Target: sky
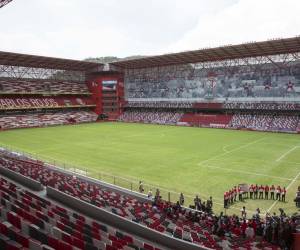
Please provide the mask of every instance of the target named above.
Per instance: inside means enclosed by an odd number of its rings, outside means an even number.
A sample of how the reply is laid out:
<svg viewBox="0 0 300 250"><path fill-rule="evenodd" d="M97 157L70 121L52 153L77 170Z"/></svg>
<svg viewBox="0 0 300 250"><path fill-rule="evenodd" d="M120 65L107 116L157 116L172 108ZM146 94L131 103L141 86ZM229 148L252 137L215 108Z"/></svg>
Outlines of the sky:
<svg viewBox="0 0 300 250"><path fill-rule="evenodd" d="M13 0L12 2L0 9L0 50L5 51L75 59L83 59L89 57L113 56L122 57L134 55L153 55L184 51L239 43L291 37L300 35L300 0L294 0Z"/></svg>

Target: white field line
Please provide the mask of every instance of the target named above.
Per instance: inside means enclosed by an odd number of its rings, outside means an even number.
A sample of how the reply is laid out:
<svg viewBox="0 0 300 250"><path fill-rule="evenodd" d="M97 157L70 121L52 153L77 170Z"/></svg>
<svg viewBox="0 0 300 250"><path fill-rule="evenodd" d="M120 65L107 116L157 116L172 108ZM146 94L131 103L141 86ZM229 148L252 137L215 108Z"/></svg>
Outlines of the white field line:
<svg viewBox="0 0 300 250"><path fill-rule="evenodd" d="M230 172L243 173L243 174L254 175L267 177L280 179L287 180L292 180L292 179L284 177L275 176L264 174L258 173L247 171L233 169L220 167L209 165L202 165L202 167L215 169L219 169Z"/></svg>
<svg viewBox="0 0 300 250"><path fill-rule="evenodd" d="M298 178L300 176L300 172L295 176L294 180L293 178L292 180L289 184L286 189L288 192L289 189L294 183ZM274 202L267 210L268 213L277 203L279 201L278 200L274 201Z"/></svg>
<svg viewBox="0 0 300 250"><path fill-rule="evenodd" d="M230 151L228 149L227 151L227 147L228 147L231 145L227 145L223 146L222 150L227 153Z"/></svg>
<svg viewBox="0 0 300 250"><path fill-rule="evenodd" d="M290 153L299 147L298 145L296 146L295 146L283 154L277 159L276 160L277 163L279 161L288 155Z"/></svg>
<svg viewBox="0 0 300 250"><path fill-rule="evenodd" d="M198 163L198 165L202 165L202 164L219 157L226 155L239 150L254 144L259 142L265 139L265 137L264 137L262 138L261 138L252 142L246 144L229 151L223 153L212 157L202 161Z"/></svg>

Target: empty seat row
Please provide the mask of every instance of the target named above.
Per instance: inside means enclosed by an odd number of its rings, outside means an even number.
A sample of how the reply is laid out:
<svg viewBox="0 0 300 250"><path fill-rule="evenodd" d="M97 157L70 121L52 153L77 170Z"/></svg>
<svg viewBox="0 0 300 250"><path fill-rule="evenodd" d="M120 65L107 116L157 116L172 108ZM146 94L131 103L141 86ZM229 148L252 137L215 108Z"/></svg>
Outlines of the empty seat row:
<svg viewBox="0 0 300 250"><path fill-rule="evenodd" d="M88 218L82 215L59 206L48 200L21 188L1 177L0 180L0 242L0 249L31 249L36 250L47 249L59 249L72 250L83 249L88 250L107 249L111 250L122 249L128 250L139 249L146 249L159 250L152 245L141 240L135 237L103 224Z"/></svg>

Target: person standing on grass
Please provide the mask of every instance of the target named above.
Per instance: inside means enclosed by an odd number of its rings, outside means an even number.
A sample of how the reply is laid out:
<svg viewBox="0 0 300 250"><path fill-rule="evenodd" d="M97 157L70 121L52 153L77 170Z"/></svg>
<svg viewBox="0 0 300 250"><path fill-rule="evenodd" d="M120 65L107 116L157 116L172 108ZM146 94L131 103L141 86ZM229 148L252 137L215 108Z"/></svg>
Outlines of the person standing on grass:
<svg viewBox="0 0 300 250"><path fill-rule="evenodd" d="M233 193L233 189L231 189L230 191L229 189L230 197L230 204L233 204L234 194Z"/></svg>
<svg viewBox="0 0 300 250"><path fill-rule="evenodd" d="M258 190L259 188L257 184L254 186L254 198L257 199L258 197Z"/></svg>
<svg viewBox="0 0 300 250"><path fill-rule="evenodd" d="M281 201L280 200L281 196L280 198L281 194L281 189L279 185L276 190L276 200L277 200Z"/></svg>
<svg viewBox="0 0 300 250"><path fill-rule="evenodd" d="M201 206L201 200L197 194L195 198L194 197L194 202L195 208L196 210L200 210Z"/></svg>
<svg viewBox="0 0 300 250"><path fill-rule="evenodd" d="M259 199L263 199L263 196L264 188L262 184L259 188Z"/></svg>
<svg viewBox="0 0 300 250"><path fill-rule="evenodd" d="M286 192L286 188L284 187L281 191L281 199L284 203L285 202Z"/></svg>
<svg viewBox="0 0 300 250"><path fill-rule="evenodd" d="M243 192L240 186L238 187L239 201L243 201Z"/></svg>
<svg viewBox="0 0 300 250"><path fill-rule="evenodd" d="M243 219L246 219L247 213L244 205L243 208L241 210L241 215Z"/></svg>
<svg viewBox="0 0 300 250"><path fill-rule="evenodd" d="M272 198L274 201L275 197L274 199L275 190L275 186L273 184L270 189L271 196L271 200Z"/></svg>
<svg viewBox="0 0 300 250"><path fill-rule="evenodd" d="M265 188L265 199L269 200L268 199L269 189L270 189L268 185L266 185Z"/></svg>
<svg viewBox="0 0 300 250"><path fill-rule="evenodd" d="M228 195L226 191L224 194L224 208L227 208L228 206Z"/></svg>
<svg viewBox="0 0 300 250"><path fill-rule="evenodd" d="M179 202L179 203L182 207L184 204L184 197L183 193L180 193Z"/></svg>
<svg viewBox="0 0 300 250"><path fill-rule="evenodd" d="M253 188L254 188L252 183L249 189L250 197L250 199L253 199Z"/></svg>
<svg viewBox="0 0 300 250"><path fill-rule="evenodd" d="M208 201L207 199L207 204L206 202L207 205L207 209L208 207L209 212L212 211L213 203L211 195Z"/></svg>
<svg viewBox="0 0 300 250"><path fill-rule="evenodd" d="M142 181L139 181L139 192L142 193L144 192L144 189Z"/></svg>
<svg viewBox="0 0 300 250"><path fill-rule="evenodd" d="M237 198L236 200L237 196L237 188L238 187L234 186L234 200L236 203Z"/></svg>

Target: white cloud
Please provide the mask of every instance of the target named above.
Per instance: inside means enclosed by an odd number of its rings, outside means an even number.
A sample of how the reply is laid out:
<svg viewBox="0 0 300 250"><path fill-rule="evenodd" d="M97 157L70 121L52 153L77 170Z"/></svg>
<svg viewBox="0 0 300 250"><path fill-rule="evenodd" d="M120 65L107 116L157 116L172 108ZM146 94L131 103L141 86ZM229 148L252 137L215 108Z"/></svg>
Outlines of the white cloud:
<svg viewBox="0 0 300 250"><path fill-rule="evenodd" d="M28 0L24 1L16 0L0 10L0 50L80 59L92 56L106 56L110 55L123 56L141 54L148 55L176 51L195 49L200 47L211 46L277 37L282 37L300 34L300 25L298 15L300 13L298 0L195 0L74 0Z"/></svg>
<svg viewBox="0 0 300 250"><path fill-rule="evenodd" d="M299 16L300 10L300 2L297 0L241 0L235 4L227 7L212 15L203 16L199 18L198 23L193 29L189 31L179 40L170 45L166 50L172 51L189 50L207 47L212 47L216 46L246 42L266 40L276 38L292 37L300 34L300 20Z"/></svg>

